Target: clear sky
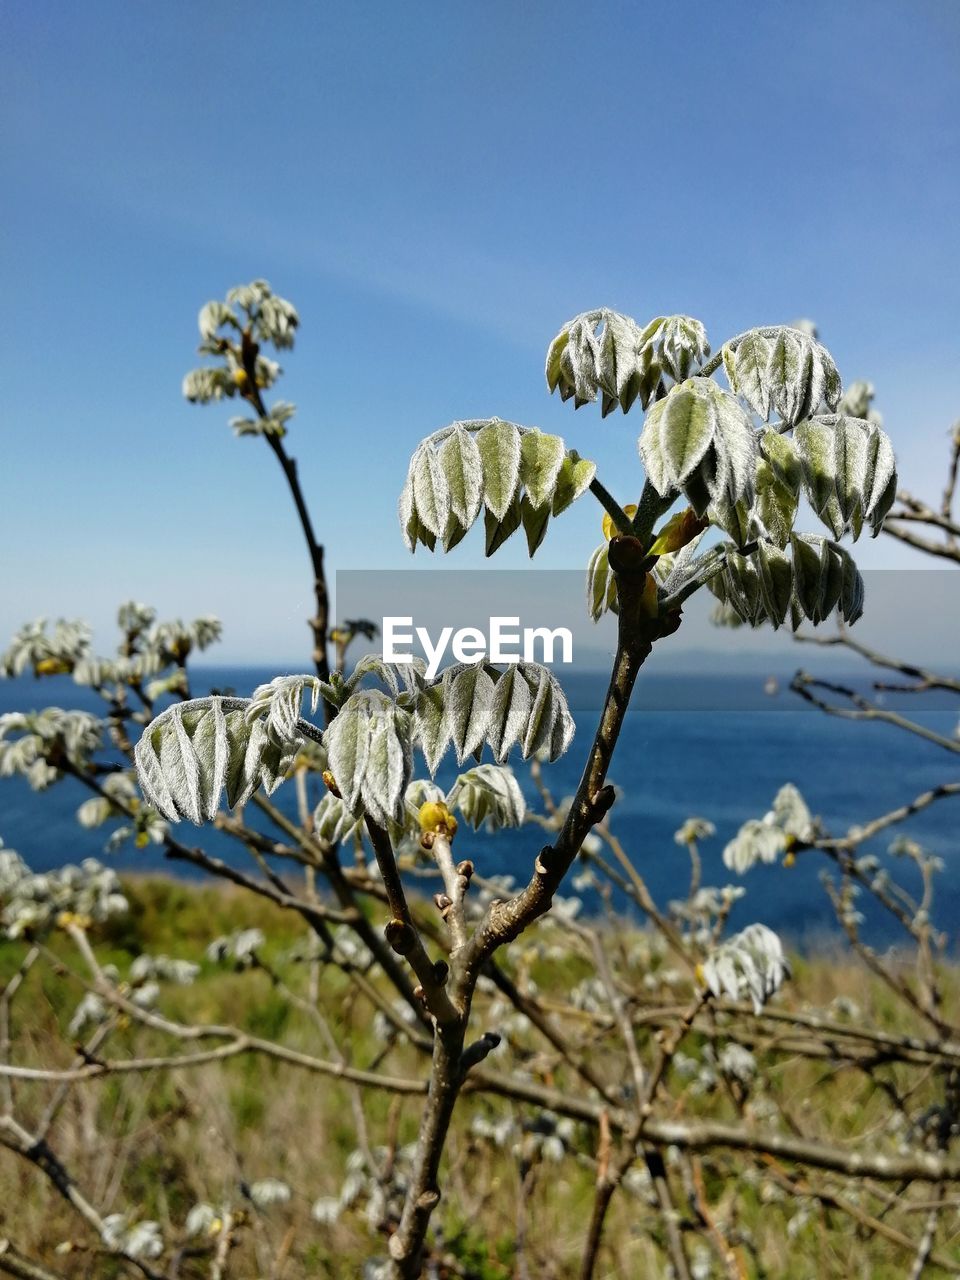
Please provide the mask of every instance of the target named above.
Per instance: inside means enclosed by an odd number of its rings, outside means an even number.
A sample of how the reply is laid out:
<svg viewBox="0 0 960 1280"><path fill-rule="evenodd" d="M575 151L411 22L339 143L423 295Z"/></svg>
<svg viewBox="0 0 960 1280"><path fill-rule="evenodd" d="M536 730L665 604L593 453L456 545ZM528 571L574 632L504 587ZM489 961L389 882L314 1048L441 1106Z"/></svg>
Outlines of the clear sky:
<svg viewBox="0 0 960 1280"><path fill-rule="evenodd" d="M279 393L300 406L290 436L332 567L406 567L394 509L408 459L419 438L456 418L496 415L557 431L600 466L601 476L624 502L636 496L638 413L606 419L548 397L541 370L547 341L576 312L606 304L643 320L668 311L701 317L714 345L752 325L813 317L846 378L871 377L908 485L938 493L948 428L958 415L960 10L955 0L669 3L334 4L55 2L1 0L2 197L0 638L33 615L88 616L106 641L116 603L132 596L184 617L211 611L225 619L224 659L307 665L307 564L280 474L262 441L232 439L231 406L190 407L180 397L180 377L194 362L197 308L232 285L262 275L301 309L302 330ZM599 539L597 506L588 497L553 527L537 563L578 567ZM907 552L883 538L857 555L866 567L909 565ZM480 568L483 541L476 530L446 563ZM524 563L519 539L497 555L498 568Z"/></svg>

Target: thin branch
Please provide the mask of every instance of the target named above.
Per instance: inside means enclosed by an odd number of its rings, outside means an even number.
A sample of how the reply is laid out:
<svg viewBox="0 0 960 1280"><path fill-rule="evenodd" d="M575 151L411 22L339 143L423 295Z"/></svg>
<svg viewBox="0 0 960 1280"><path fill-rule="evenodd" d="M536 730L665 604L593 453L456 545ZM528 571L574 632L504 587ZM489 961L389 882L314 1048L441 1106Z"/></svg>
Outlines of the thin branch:
<svg viewBox="0 0 960 1280"><path fill-rule="evenodd" d="M829 714L841 718L858 721L876 721L890 724L932 743L951 753L960 754L960 739L951 739L935 732L894 712L874 706L864 697L848 687L813 677L807 672L801 671L796 673L791 683L791 688L807 701ZM813 691L816 687L847 699L853 705L849 707L839 706L817 696Z"/></svg>
<svg viewBox="0 0 960 1280"><path fill-rule="evenodd" d="M324 566L324 549L317 539L299 479L296 461L287 454L280 437L268 433L264 438L281 467L292 496L309 556L314 582L315 614L309 621L313 637L314 647L312 657L318 675L325 681L329 678L330 671L327 650L327 640L329 625L329 599ZM244 332L242 348L243 362L248 377L249 398L261 418L267 418L268 414L257 385L256 372L257 345L250 340L249 334ZM324 707L328 722L335 712L325 700Z"/></svg>

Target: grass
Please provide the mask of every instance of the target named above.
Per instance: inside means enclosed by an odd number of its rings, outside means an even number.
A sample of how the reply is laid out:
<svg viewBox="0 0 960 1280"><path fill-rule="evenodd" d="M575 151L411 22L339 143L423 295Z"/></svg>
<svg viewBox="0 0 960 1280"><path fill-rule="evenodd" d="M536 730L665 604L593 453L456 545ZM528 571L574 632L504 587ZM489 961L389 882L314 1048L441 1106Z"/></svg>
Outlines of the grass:
<svg viewBox="0 0 960 1280"><path fill-rule="evenodd" d="M229 1205L242 1215L228 1274L284 1280L360 1277L364 1260L385 1251L387 1227L368 1223L366 1194L328 1226L310 1216L314 1200L339 1196L358 1147L355 1111L359 1098L349 1085L253 1055L198 1068L105 1078L70 1089L51 1133L51 1145L101 1214L124 1211L160 1222L166 1241L185 1245L177 1274L185 1280L208 1276L214 1239L186 1241L182 1226L193 1204ZM597 1134L573 1126L563 1160L553 1162L537 1134L533 1110L474 1094L462 1100L445 1157L442 1201L434 1222L452 1265L446 1273L484 1280L567 1280L575 1275L592 1200ZM180 1021L229 1023L323 1058L330 1056L321 1025L289 1001L263 971L234 972L203 958L210 938L242 928L261 928L268 940L263 954L293 991L308 993L309 966L288 957L306 931L295 916L234 888L139 876L125 881L132 911L93 934L99 959L126 973L133 958L145 952L199 961L202 973L192 986L163 985L159 1009ZM848 1217L814 1202L807 1222L799 1221L790 1170L721 1152L703 1161L702 1170L712 1216L751 1243L739 1251L746 1275L808 1280L811 1276L887 1280L909 1274L909 1254L852 1227ZM879 1075L785 1055L765 1043L756 1050L766 1082L763 1092L803 1129L838 1143L873 1131L884 1142L892 1107ZM0 1148L0 1235L70 1280L123 1274L32 1165ZM12 1008L13 1061L68 1066L73 1056L65 1030L82 992L72 975L82 967L68 937L55 933L49 945L61 962L37 964ZM825 1010L839 995L854 1000L873 1025L904 1031L903 1014L882 986L836 952L799 959L785 1002L788 1007ZM597 1280L665 1275L659 1228L642 1185L615 1196ZM323 970L316 1005L334 1037L357 1067L379 1066L385 1048L369 1008L338 971ZM418 1132L420 1099L367 1091L360 1098L372 1148L387 1150L399 1171ZM534 979L543 999L565 999L590 969L580 957L545 952L530 943L511 959L514 980ZM529 1029L516 1027L504 1052L489 1061L576 1093L578 1084ZM704 1093L670 1079L678 1116L736 1120L742 1100L731 1086ZM114 1031L104 1051L113 1057L170 1051L169 1038L127 1025ZM17 1083L14 1111L29 1128L52 1096L49 1084ZM262 1178L282 1178L293 1191L289 1204L258 1210L244 1190ZM610 944L638 952L632 979L666 970L644 939L625 933ZM399 1045L378 1069L422 1079L425 1064L411 1049ZM498 1121L513 1113L521 1123L502 1147L474 1134L473 1121ZM23 957L23 943L0 943L0 980L5 984ZM604 1066L610 1050L585 1019L584 1046ZM683 1054L702 1061L708 1042L698 1031L684 1042ZM505 1017L487 1001L477 1003L480 1029ZM644 1061L656 1050L649 1030L639 1026L636 1040ZM910 1106L918 1110L935 1096L920 1078ZM957 1007L957 974L946 979L948 1011ZM948 1224L937 1245L960 1261ZM905 1088L898 1067L884 1077ZM672 994L654 982L653 1000ZM685 1173L677 1167L675 1181L682 1194Z"/></svg>

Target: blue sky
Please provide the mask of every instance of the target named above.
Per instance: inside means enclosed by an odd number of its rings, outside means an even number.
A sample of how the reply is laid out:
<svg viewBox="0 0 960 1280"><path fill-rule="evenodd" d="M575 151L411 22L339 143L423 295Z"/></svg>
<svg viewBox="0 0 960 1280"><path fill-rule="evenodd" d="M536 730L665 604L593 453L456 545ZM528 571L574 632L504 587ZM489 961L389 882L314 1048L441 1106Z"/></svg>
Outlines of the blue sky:
<svg viewBox="0 0 960 1280"><path fill-rule="evenodd" d="M909 486L938 493L948 427L957 416L960 7L948 0L787 3L405 5L296 3L43 4L2 2L2 306L3 460L0 466L0 637L36 614L89 616L106 642L116 603L132 595L180 617L214 611L227 625L222 658L306 665L309 585L304 554L275 462L260 441L232 439L229 408L187 406L178 388L193 360L198 306L259 274L298 305L304 323L279 394L300 406L290 437L333 568L406 568L394 507L410 453L421 437L455 418L496 415L563 433L626 502L637 490L639 415L606 419L548 398L541 371L547 342L567 318L603 304L637 316L683 311L703 319L714 346L750 325L813 317L846 378L871 377ZM553 527L538 564L578 567L598 540L596 505L585 499ZM908 566L909 554L883 539L857 555L866 567ZM448 562L479 569L483 550L474 533ZM523 547L507 545L497 567L523 564Z"/></svg>

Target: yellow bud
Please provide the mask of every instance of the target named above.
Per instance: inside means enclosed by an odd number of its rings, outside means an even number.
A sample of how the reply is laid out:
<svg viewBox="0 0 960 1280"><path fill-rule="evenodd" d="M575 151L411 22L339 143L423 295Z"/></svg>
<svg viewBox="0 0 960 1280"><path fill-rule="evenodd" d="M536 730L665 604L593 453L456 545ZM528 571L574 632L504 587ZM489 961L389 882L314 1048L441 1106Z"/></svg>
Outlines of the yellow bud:
<svg viewBox="0 0 960 1280"><path fill-rule="evenodd" d="M706 986L705 976L702 963L698 963L695 968L695 980L702 986Z"/></svg>
<svg viewBox="0 0 960 1280"><path fill-rule="evenodd" d="M233 371L233 379L236 385L242 389L248 384L249 378L245 369L237 367Z"/></svg>
<svg viewBox="0 0 960 1280"><path fill-rule="evenodd" d="M603 536L608 541L618 534L619 532L614 523L612 518L609 514L605 514L602 523ZM627 504L623 509L626 516L632 519L638 510L636 504Z"/></svg>
<svg viewBox="0 0 960 1280"><path fill-rule="evenodd" d="M217 1217L211 1221L208 1231L210 1235L214 1235L219 1234L222 1229L223 1224L221 1218Z"/></svg>
<svg viewBox="0 0 960 1280"><path fill-rule="evenodd" d="M84 914L79 914L68 911L64 911L57 914L56 921L57 926L64 929L73 926L82 930L86 930L91 927L93 922L91 916Z"/></svg>
<svg viewBox="0 0 960 1280"><path fill-rule="evenodd" d="M661 555L677 551L688 544L700 532L708 526L708 521L697 516L692 507L687 507L684 511L675 514L659 532L650 549L650 554Z"/></svg>
<svg viewBox="0 0 960 1280"><path fill-rule="evenodd" d="M145 848L149 842L149 837L146 832L140 832L136 835L134 843L136 848L141 849Z"/></svg>
<svg viewBox="0 0 960 1280"><path fill-rule="evenodd" d="M449 832L456 829L456 823L450 814L445 803L441 802L427 801L420 808L418 815L418 822L422 832L437 832L442 826Z"/></svg>
<svg viewBox="0 0 960 1280"><path fill-rule="evenodd" d="M341 798L341 794L333 774L329 769L324 769L321 776L326 787L336 798Z"/></svg>
<svg viewBox="0 0 960 1280"><path fill-rule="evenodd" d="M785 854L783 861L783 865L786 869L794 866L796 861L796 854L791 850Z"/></svg>
<svg viewBox="0 0 960 1280"><path fill-rule="evenodd" d="M49 657L42 659L35 664L35 672L38 676L43 675L50 675L69 674L72 669L71 664L65 660L60 658Z"/></svg>

